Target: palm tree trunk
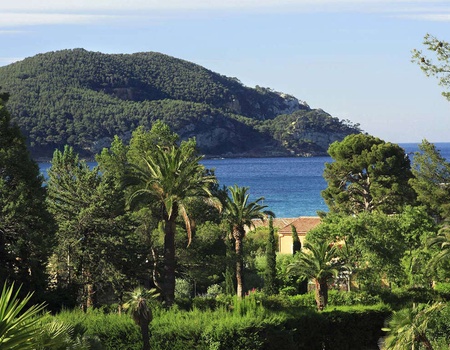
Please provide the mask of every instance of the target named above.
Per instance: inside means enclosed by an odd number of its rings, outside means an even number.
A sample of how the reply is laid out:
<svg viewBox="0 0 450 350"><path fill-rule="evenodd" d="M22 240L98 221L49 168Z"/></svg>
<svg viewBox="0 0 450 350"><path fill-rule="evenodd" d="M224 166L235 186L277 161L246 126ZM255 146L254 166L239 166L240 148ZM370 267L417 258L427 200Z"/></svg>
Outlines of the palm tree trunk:
<svg viewBox="0 0 450 350"><path fill-rule="evenodd" d="M243 255L242 242L242 238L240 237L235 237L235 241L236 261L236 273L237 293L237 297L241 299L244 295L243 290Z"/></svg>
<svg viewBox="0 0 450 350"><path fill-rule="evenodd" d="M142 350L150 350L150 338L149 323L145 320L141 320L139 323L141 331L143 341L143 345Z"/></svg>
<svg viewBox="0 0 450 350"><path fill-rule="evenodd" d="M326 280L319 280L315 279L315 297L317 306L319 311L321 311L327 306L328 298L328 285Z"/></svg>
<svg viewBox="0 0 450 350"><path fill-rule="evenodd" d="M165 226L164 230L165 234L164 243L164 262L163 291L165 302L168 307L172 306L174 302L175 286L175 238L176 230L175 215L173 215L165 221Z"/></svg>

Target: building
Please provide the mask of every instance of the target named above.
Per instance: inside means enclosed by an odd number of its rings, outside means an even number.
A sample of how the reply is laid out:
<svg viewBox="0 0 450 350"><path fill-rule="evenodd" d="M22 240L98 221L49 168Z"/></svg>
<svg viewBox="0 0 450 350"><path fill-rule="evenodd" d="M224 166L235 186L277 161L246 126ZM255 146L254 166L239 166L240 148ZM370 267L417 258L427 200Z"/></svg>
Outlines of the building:
<svg viewBox="0 0 450 350"><path fill-rule="evenodd" d="M278 229L279 243L279 253L284 254L293 254L292 226L294 226L296 230L299 237L301 243L303 247L306 234L312 229L319 225L321 221L321 217L299 217L292 220L282 227Z"/></svg>

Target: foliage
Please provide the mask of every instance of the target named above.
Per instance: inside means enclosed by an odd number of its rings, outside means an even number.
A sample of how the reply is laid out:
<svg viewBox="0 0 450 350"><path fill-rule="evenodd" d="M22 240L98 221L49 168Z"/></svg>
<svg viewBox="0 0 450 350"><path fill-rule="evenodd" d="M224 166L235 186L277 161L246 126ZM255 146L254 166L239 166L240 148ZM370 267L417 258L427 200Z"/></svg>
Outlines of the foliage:
<svg viewBox="0 0 450 350"><path fill-rule="evenodd" d="M364 211L367 212L378 211L390 214L400 212L403 206L414 202L415 195L407 181L412 177L409 160L402 148L396 144L388 143L369 135L358 134L347 136L342 142L333 142L328 151L334 162L325 164L324 177L328 184L322 195L331 212L339 212L347 214L356 214Z"/></svg>
<svg viewBox="0 0 450 350"><path fill-rule="evenodd" d="M403 309L398 311L394 311L392 317L390 317L384 330L388 331L388 335L384 340L383 349L400 350L411 348L426 349L433 349L429 335L429 331L434 314L438 313L443 309L444 305L441 303L437 303L430 305L419 305L412 308Z"/></svg>
<svg viewBox="0 0 450 350"><path fill-rule="evenodd" d="M12 124L10 115L6 109L6 105L9 95L0 91L0 284L8 280L23 284L21 292L36 292L36 297L41 298L45 287L45 268L54 240L54 224L45 204L46 191L43 185L43 179L39 172L38 165L31 158L26 146L25 140L18 127Z"/></svg>
<svg viewBox="0 0 450 350"><path fill-rule="evenodd" d="M152 311L150 305L152 303L152 299L155 299L158 295L155 289L151 290L146 290L142 287L138 287L127 295L128 299L124 305L124 309L129 311L134 321L140 328L142 336L143 344L143 350L150 350L150 338L149 325L152 321L153 317Z"/></svg>
<svg viewBox="0 0 450 350"><path fill-rule="evenodd" d="M313 280L315 285L315 293L317 308L321 311L327 306L328 300L328 283L338 275L340 269L342 269L342 263L339 258L338 253L338 246L327 241L321 241L323 242L309 243L305 243L305 250L296 255L293 263L288 268L288 273L292 275Z"/></svg>
<svg viewBox="0 0 450 350"><path fill-rule="evenodd" d="M44 304L30 306L27 309L27 304L31 298L31 294L27 294L21 301L18 296L20 288L14 291L14 282L9 287L5 281L0 297L0 349L20 350L35 349L37 339L38 339L40 330L36 327L39 321L38 314L44 310Z"/></svg>
<svg viewBox="0 0 450 350"><path fill-rule="evenodd" d="M450 193L450 163L445 160L441 155L434 144L430 143L424 139L419 146L420 152L416 152L413 159L412 172L414 176L409 182L417 194L418 201L427 207L428 211L440 222L446 218L450 218L450 204L448 200Z"/></svg>
<svg viewBox="0 0 450 350"><path fill-rule="evenodd" d="M301 251L301 243L296 229L294 225L291 225L292 234L293 248L293 255L297 254L296 253Z"/></svg>
<svg viewBox="0 0 450 350"><path fill-rule="evenodd" d="M356 281L360 288L368 289L388 283L394 282L400 285L429 285L431 277L427 270L427 262L432 252L426 249L426 243L428 239L436 234L436 227L431 218L420 208L406 207L402 213L395 215L389 215L381 213L361 213L355 216L337 215L328 215L318 227L308 233L307 240L312 241L327 239L340 243L345 242L341 251L345 258L350 281Z"/></svg>
<svg viewBox="0 0 450 350"><path fill-rule="evenodd" d="M188 237L188 246L192 237L192 223L187 210L187 203L191 200L200 198L212 205L221 206L212 195L209 186L218 182L214 176L206 174L204 166L199 163L202 157L196 154L195 140L188 140L179 146L171 145L167 147L156 145L156 147L140 149L140 162L128 163L128 173L125 177L126 184L131 190L128 196L129 205L133 208L137 209L148 206L152 203L159 209L153 213L162 226L164 234L164 247L163 276L164 280L162 286L163 296L168 306L173 305L175 286L175 266L176 262L175 251L175 238L177 230L177 220L180 215L183 219Z"/></svg>
<svg viewBox="0 0 450 350"><path fill-rule="evenodd" d="M192 242L187 249L179 249L177 256L178 261L177 274L181 278L188 280L195 286L195 290L193 291L196 295L205 293L210 294L207 290L212 285L222 283L224 279L224 275L227 262L226 259L226 245L225 240L227 235L227 231L224 225L211 222L207 222L197 226L198 219L196 222L196 227L194 233ZM181 244L186 245L184 240Z"/></svg>
<svg viewBox="0 0 450 350"><path fill-rule="evenodd" d="M306 104L299 104L291 97L266 89L254 89L245 86L236 79L226 77L189 62L155 52L139 53L128 55L111 55L75 49L41 54L4 67L0 67L0 83L12 96L9 106L11 113L29 141L34 156L50 157L55 148L61 149L67 144L83 156L91 157L109 145L115 134L126 140L137 126L142 126L147 130L158 120L162 120L185 139L197 135L212 138L214 142L202 142L202 152L208 154L242 153L254 150L259 151L267 146L284 155L289 155L291 148L300 152L295 144L304 142L296 139L296 132L290 132L280 137L272 135L277 130L292 130L291 120L282 117L266 126L266 120L272 120L280 114L291 110L293 105L300 113L294 117L298 124L312 130L320 129L319 134L332 132L335 137L359 131L355 128L319 110L311 110ZM214 139L212 130L226 130L226 136ZM322 154L326 151L326 145L320 146ZM282 145L286 142L289 149ZM198 137L200 146L202 137Z"/></svg>
<svg viewBox="0 0 450 350"><path fill-rule="evenodd" d="M129 229L130 221L124 210L124 202L123 197L113 182L106 176L100 176L98 168L92 169L76 155L71 147L66 146L63 152L56 150L52 162L52 166L49 170L48 191L48 206L58 225L57 236L57 242L52 260L51 269L56 284L55 288L79 287L80 303L85 309L94 305L95 301L93 297L94 293L100 295L102 291L108 291L111 287L119 296L123 291L127 279L133 276L131 272L127 278L124 272L128 273L126 260L131 260L136 253L129 241Z"/></svg>
<svg viewBox="0 0 450 350"><path fill-rule="evenodd" d="M431 247L436 246L438 250L437 254L434 255L429 262L430 268L435 269L440 265L441 266L447 267L448 265L450 254L450 226L446 223L439 231L438 235L429 239L428 243Z"/></svg>
<svg viewBox="0 0 450 350"><path fill-rule="evenodd" d="M269 233L267 241L266 256L266 270L264 276L264 289L266 294L270 295L277 294L276 271L276 248L277 250L276 242L274 234L273 221L273 217L269 216Z"/></svg>
<svg viewBox="0 0 450 350"><path fill-rule="evenodd" d="M235 264L236 270L236 277L237 293L238 297L242 297L244 292L243 279L243 270L244 266L243 261L243 240L245 236L245 228L246 226L250 228L253 226L252 220L257 219L263 220L269 215L274 217L273 213L267 210L263 210L268 206L258 204L264 199L263 197L259 198L252 202L249 201L248 187L240 187L236 186L229 187L230 195L227 199L224 207L225 209L224 217L230 229L230 236L234 243L236 258Z"/></svg>
<svg viewBox="0 0 450 350"><path fill-rule="evenodd" d="M424 37L423 44L425 47L434 58L429 58L420 50L414 49L412 52L412 61L418 64L423 72L429 77L432 76L436 77L439 81L439 85L443 86L444 88L448 88L450 84L450 64L449 60L450 54L450 43L439 39L427 33ZM449 100L450 100L450 92L444 92L441 94Z"/></svg>
<svg viewBox="0 0 450 350"><path fill-rule="evenodd" d="M142 350L142 337L139 328L128 314L106 313L99 309L92 309L85 313L80 310L71 310L73 311L64 310L53 316L56 321L60 321L64 323L69 324L74 327L74 333L84 337L97 337L106 350L120 350L124 349L135 350Z"/></svg>

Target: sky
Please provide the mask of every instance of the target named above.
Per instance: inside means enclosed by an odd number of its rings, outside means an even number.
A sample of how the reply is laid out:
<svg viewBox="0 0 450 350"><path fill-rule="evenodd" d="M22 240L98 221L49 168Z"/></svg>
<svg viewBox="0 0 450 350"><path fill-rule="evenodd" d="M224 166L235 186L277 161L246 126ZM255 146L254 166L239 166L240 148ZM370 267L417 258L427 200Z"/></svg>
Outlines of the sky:
<svg viewBox="0 0 450 350"><path fill-rule="evenodd" d="M435 78L425 76L417 64L411 62L412 49L426 50L422 44L424 36L429 33L444 41L450 41L450 0L444 0L237 0L50 0L0 0L0 66L45 52L77 48L106 53L158 52L196 63L215 72L238 79L245 85L266 87L295 96L313 108L320 108L337 118L359 123L363 130L386 141L399 143L416 142L426 139L431 142L450 142L450 103L440 93L444 90Z"/></svg>

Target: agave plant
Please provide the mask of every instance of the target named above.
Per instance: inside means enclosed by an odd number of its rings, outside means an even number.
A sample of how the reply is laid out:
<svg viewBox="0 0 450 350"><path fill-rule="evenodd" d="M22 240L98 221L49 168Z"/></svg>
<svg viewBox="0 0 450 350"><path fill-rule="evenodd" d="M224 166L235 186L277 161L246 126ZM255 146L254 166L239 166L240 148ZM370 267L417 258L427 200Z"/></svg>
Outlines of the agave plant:
<svg viewBox="0 0 450 350"><path fill-rule="evenodd" d="M37 326L41 318L37 317L44 309L45 304L34 305L26 309L27 304L32 296L32 293L28 293L21 301L18 297L20 287L14 293L14 283L9 287L5 281L0 297L0 349L21 350L36 349L36 341L40 334L40 330Z"/></svg>

